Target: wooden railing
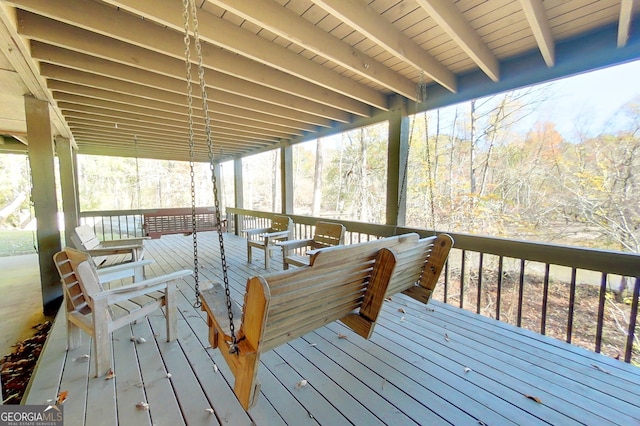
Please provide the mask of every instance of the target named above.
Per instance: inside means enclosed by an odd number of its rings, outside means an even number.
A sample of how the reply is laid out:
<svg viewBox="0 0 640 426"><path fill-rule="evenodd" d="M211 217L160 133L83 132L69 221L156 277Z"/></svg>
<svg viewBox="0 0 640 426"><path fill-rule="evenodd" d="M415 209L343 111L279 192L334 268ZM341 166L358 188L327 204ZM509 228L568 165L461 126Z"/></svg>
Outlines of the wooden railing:
<svg viewBox="0 0 640 426"><path fill-rule="evenodd" d="M542 334L547 335L630 362L640 363L640 345L635 335L640 285L640 254L628 253L513 240L447 232L455 239L454 247L442 279L442 284L434 296L445 302ZM313 233L313 226L318 219L343 223L346 228L345 244L350 244L407 232L416 232L423 236L437 234L432 230L401 227L296 215L289 215L295 223L295 238L309 238ZM236 234L242 229L267 226L274 213L232 208L227 208L227 215ZM625 290L618 291L621 282L626 282Z"/></svg>
<svg viewBox="0 0 640 426"><path fill-rule="evenodd" d="M446 232L454 238L455 243L439 287L434 297L445 302L545 335L551 336L625 361L640 364L640 344L635 334L640 286L640 255L636 254ZM314 224L320 219L342 223L346 228L345 244L350 244L408 232L416 232L423 236L435 235L433 230L392 226L297 215L289 215L295 223L294 238L307 238L313 235ZM143 236L142 215L146 210L114 211L82 212L82 222L93 224L99 237L104 240L128 237ZM241 229L267 227L275 213L233 208L227 208L224 217L228 220L228 231L241 235ZM625 290L619 291L620 282L626 282Z"/></svg>

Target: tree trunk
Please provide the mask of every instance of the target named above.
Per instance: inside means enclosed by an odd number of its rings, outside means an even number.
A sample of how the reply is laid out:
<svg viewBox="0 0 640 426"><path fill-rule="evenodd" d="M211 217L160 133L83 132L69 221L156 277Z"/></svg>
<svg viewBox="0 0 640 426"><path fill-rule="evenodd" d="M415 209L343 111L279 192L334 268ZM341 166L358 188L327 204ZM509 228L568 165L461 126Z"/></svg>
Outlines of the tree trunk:
<svg viewBox="0 0 640 426"><path fill-rule="evenodd" d="M312 207L312 216L319 216L321 208L322 184L323 158L322 139L318 137L316 145L316 156L314 176L313 198Z"/></svg>

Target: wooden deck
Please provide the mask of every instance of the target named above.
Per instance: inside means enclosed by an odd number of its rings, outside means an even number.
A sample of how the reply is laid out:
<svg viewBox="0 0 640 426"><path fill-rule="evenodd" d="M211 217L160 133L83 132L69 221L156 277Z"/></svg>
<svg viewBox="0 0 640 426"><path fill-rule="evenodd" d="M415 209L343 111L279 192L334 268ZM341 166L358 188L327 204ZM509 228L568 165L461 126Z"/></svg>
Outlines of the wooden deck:
<svg viewBox="0 0 640 426"><path fill-rule="evenodd" d="M259 378L263 386L257 404L245 413L228 385L234 381L220 354L209 347L204 314L191 306L194 299L192 282L181 282L179 341L167 343L163 318L160 311L143 321L115 333L113 343L115 379L92 378L93 365L83 354L91 354L88 337L80 349L66 353L65 321L56 321L24 404L43 404L55 398L59 391L69 391L64 407L65 424L109 425L248 424L268 425L415 424L496 425L519 424L539 424L640 425L640 368L636 367L545 337L435 301L426 306L400 295L386 303L371 341L366 341L335 322L263 355ZM148 277L192 266L192 237L172 235L145 242L148 255L157 262L147 270ZM245 240L225 233L225 245L233 297L240 301L247 276L265 273L260 251L248 265ZM220 280L219 262L213 263L217 235L209 232L198 234L200 271L205 280ZM277 254L272 263L272 270L281 270L281 257ZM148 401L149 411L136 409L137 402ZM133 343L130 336L145 337L146 343Z"/></svg>

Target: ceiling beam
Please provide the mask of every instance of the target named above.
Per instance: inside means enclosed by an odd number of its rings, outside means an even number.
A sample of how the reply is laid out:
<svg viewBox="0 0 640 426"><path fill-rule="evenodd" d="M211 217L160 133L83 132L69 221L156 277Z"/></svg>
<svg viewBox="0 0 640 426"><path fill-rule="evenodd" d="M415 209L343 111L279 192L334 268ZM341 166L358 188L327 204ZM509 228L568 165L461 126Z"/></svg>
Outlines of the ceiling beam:
<svg viewBox="0 0 640 426"><path fill-rule="evenodd" d="M483 71L492 81L499 81L500 77L499 64L497 59L480 37L467 21L456 5L449 0L415 0L435 21L463 50Z"/></svg>
<svg viewBox="0 0 640 426"><path fill-rule="evenodd" d="M290 10L277 4L271 0L210 0L209 2L224 8L245 19L287 40L335 63L396 93L415 101L417 92L415 83L397 73L378 61L323 30Z"/></svg>
<svg viewBox="0 0 640 426"><path fill-rule="evenodd" d="M376 12L360 0L310 0L315 4L321 7L329 13L372 40L398 58L409 63L429 77L452 92L457 90L456 75L448 69Z"/></svg>
<svg viewBox="0 0 640 426"><path fill-rule="evenodd" d="M130 103L145 106L154 109L178 112L187 111L186 96L184 100L184 105L169 101L165 99L161 100L124 93L101 88L91 87L58 80L48 79L47 84L50 90L54 91L54 98L56 92L73 94L122 103ZM294 134L300 134L306 132L313 132L316 128L312 126L277 117L269 116L238 108L225 105L217 105L209 102L209 112L220 116L226 120L244 122L257 128L272 129ZM198 107L194 107L194 113L200 117L201 111Z"/></svg>
<svg viewBox="0 0 640 426"><path fill-rule="evenodd" d="M621 6L619 18L617 41L617 47L624 47L627 43L629 36L630 29L633 12L634 4L635 0L621 0Z"/></svg>
<svg viewBox="0 0 640 426"><path fill-rule="evenodd" d="M36 41L32 41L32 56L41 61L95 74L118 79L142 85L168 90L177 93L185 93L187 89L184 67L184 63L177 63L180 73L170 76L163 75L76 52ZM207 80L208 99L223 99L228 94L234 95L314 115L319 117L342 122L349 122L351 115L341 110L320 104L266 87L213 71ZM195 81L192 88L194 96L201 98L200 85ZM159 57L159 62L165 58Z"/></svg>
<svg viewBox="0 0 640 426"><path fill-rule="evenodd" d="M184 58L184 54L182 2L171 0L156 0L150 3L146 0L108 1L123 11L92 0L10 0L16 6L110 37L180 59ZM223 48L235 53L333 91L380 109L387 109L386 97L376 91L296 54L296 53L251 33L209 13L202 11L199 16L201 40ZM172 28L176 32L168 31L166 27Z"/></svg>
<svg viewBox="0 0 640 426"><path fill-rule="evenodd" d="M150 87L108 77L101 76L46 63L41 63L41 74L47 78L116 91L124 93L129 93L154 99L163 99L166 94L172 94L182 99L182 104L187 105L187 96L157 88ZM214 99L209 98L209 105L222 104L247 109L253 111L323 127L331 127L331 121L313 115L245 98L231 94L226 94L222 96L218 96Z"/></svg>
<svg viewBox="0 0 640 426"><path fill-rule="evenodd" d="M73 141L73 136L68 128L60 111L55 108L53 100L47 89L43 79L39 75L37 65L30 56L28 41L18 34L17 30L18 22L16 10L12 7L0 2L0 51L7 59L19 75L23 83L31 95L37 99L49 102L51 113L51 120L58 134Z"/></svg>
<svg viewBox="0 0 640 426"><path fill-rule="evenodd" d="M554 66L555 62L555 43L547 17L544 5L542 0L520 0L521 6L533 33L544 60L548 67Z"/></svg>

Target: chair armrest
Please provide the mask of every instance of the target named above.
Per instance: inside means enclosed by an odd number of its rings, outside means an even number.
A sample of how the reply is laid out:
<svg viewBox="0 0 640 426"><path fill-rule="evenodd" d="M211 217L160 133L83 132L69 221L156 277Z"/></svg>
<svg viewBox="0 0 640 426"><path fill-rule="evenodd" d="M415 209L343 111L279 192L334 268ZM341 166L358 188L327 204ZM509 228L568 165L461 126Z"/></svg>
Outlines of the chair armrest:
<svg viewBox="0 0 640 426"><path fill-rule="evenodd" d="M144 271L143 267L154 263L154 261L150 259L148 260L143 260L134 262L130 262L103 268L97 270L100 284L103 284L112 281L120 279L138 276L143 276L143 273L137 274L140 270Z"/></svg>
<svg viewBox="0 0 640 426"><path fill-rule="evenodd" d="M268 232L271 228L254 228L252 229L248 229L241 231L245 233L246 233L247 236L251 236Z"/></svg>
<svg viewBox="0 0 640 426"><path fill-rule="evenodd" d="M281 246L285 252L289 250L306 247L310 245L313 241L313 239L303 239L299 240L291 240L287 241L277 242L276 245Z"/></svg>
<svg viewBox="0 0 640 426"><path fill-rule="evenodd" d="M84 251L93 257L100 256L116 254L125 254L132 253L139 249L143 246L125 246L123 247L115 247L94 249L86 250L82 250Z"/></svg>
<svg viewBox="0 0 640 426"><path fill-rule="evenodd" d="M126 239L120 240L116 240L102 241L99 245L105 248L116 247L143 247L143 241L151 237L143 237L145 238Z"/></svg>
<svg viewBox="0 0 640 426"><path fill-rule="evenodd" d="M160 290L167 287L168 282L190 275L194 272L190 270L181 270L157 277L152 278L128 285L112 289L102 291L92 296L92 298L97 301L106 299L110 305L119 301L146 294L153 291Z"/></svg>
<svg viewBox="0 0 640 426"><path fill-rule="evenodd" d="M277 239L289 236L290 235L290 231L276 231L278 232L263 233L264 238L273 239Z"/></svg>

